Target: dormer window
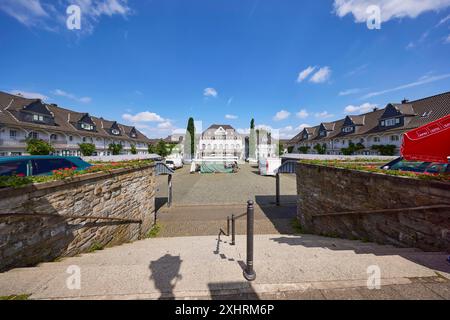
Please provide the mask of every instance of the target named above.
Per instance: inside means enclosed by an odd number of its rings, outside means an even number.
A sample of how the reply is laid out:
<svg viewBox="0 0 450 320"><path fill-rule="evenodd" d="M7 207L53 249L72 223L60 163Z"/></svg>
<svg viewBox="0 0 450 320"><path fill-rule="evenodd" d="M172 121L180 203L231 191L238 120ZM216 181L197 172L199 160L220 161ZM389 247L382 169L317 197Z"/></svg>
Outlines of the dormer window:
<svg viewBox="0 0 450 320"><path fill-rule="evenodd" d="M112 129L111 132L113 135L120 135L120 131L116 129Z"/></svg>
<svg viewBox="0 0 450 320"><path fill-rule="evenodd" d="M81 123L81 128L85 130L92 131L94 130L94 126L90 124L85 123Z"/></svg>
<svg viewBox="0 0 450 320"><path fill-rule="evenodd" d="M399 125L401 123L400 118L393 118L391 119L382 120L381 122L381 126L383 126L387 127Z"/></svg>
<svg viewBox="0 0 450 320"><path fill-rule="evenodd" d="M137 138L137 134L133 132L131 134L132 139L133 138Z"/></svg>
<svg viewBox="0 0 450 320"><path fill-rule="evenodd" d="M325 137L326 135L326 131L322 131L318 134L322 137Z"/></svg>
<svg viewBox="0 0 450 320"><path fill-rule="evenodd" d="M33 121L39 122L43 122L44 120L44 116L36 114L34 114L33 117Z"/></svg>
<svg viewBox="0 0 450 320"><path fill-rule="evenodd" d="M342 130L343 133L350 133L354 131L354 127L344 127Z"/></svg>

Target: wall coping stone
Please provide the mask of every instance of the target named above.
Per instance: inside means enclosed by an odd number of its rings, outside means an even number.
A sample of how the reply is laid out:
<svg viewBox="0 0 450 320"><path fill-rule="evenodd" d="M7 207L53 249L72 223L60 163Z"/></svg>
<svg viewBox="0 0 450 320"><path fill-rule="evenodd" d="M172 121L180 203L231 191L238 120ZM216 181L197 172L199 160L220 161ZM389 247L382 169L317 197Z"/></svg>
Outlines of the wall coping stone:
<svg viewBox="0 0 450 320"><path fill-rule="evenodd" d="M298 166L303 166L311 168L325 168L328 170L344 172L357 172L362 175L366 175L368 177L374 177L380 178L382 177L386 179L393 180L402 180L401 183L404 184L406 183L415 187L421 186L428 187L434 187L442 189L450 190L450 183L442 181L427 180L421 179L415 179L410 177L404 176L396 176L382 173L374 172L369 172L365 171L346 168L342 168L320 164L314 164L298 162Z"/></svg>
<svg viewBox="0 0 450 320"><path fill-rule="evenodd" d="M18 196L33 192L56 188L63 186L69 186L76 183L83 182L91 180L96 180L101 179L107 177L113 177L119 175L130 173L155 167L155 163L136 168L123 168L112 170L108 172L98 172L81 175L66 179L62 180L58 180L41 183L32 184L17 188L8 188L0 189L0 197L3 198Z"/></svg>

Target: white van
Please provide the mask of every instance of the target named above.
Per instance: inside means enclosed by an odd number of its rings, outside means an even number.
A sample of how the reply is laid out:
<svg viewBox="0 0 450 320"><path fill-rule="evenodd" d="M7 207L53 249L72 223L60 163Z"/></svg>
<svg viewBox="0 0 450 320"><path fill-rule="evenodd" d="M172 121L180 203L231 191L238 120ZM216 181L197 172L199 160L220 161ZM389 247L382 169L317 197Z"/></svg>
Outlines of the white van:
<svg viewBox="0 0 450 320"><path fill-rule="evenodd" d="M181 158L168 158L166 161L166 165L170 168L174 170L178 169L183 167L183 162Z"/></svg>
<svg viewBox="0 0 450 320"><path fill-rule="evenodd" d="M260 175L267 176L275 176L278 169L281 166L282 162L280 158L268 158L266 159L260 159L259 164L259 171Z"/></svg>

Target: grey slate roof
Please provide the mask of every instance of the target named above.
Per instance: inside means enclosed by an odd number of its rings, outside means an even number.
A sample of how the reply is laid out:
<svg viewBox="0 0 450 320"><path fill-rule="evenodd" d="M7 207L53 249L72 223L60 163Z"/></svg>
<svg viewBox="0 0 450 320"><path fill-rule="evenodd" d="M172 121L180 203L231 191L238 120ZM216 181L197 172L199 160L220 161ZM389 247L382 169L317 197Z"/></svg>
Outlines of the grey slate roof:
<svg viewBox="0 0 450 320"><path fill-rule="evenodd" d="M70 134L91 136L93 137L112 138L110 139L118 138L134 142L148 143L149 139L142 133L136 129L137 138L133 138L128 134L134 128L126 125L119 124L119 128L124 128L125 134L119 137L112 135L106 130L108 125L115 122L92 116L89 116L97 128L96 132L80 130L76 128L75 124L88 113L82 113L59 107L53 104L44 104L54 117L55 125L49 125L33 123L22 121L17 116L21 110L33 103L40 102L38 99L30 99L15 95L9 94L4 92L0 92L0 125L8 125L25 128L31 130L35 129L48 130Z"/></svg>

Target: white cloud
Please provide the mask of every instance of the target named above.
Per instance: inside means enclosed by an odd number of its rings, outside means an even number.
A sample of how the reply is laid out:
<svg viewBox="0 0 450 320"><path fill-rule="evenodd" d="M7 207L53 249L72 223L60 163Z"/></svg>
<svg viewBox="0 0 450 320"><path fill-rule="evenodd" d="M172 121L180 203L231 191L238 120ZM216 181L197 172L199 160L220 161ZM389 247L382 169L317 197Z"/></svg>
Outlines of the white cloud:
<svg viewBox="0 0 450 320"><path fill-rule="evenodd" d="M387 89L382 91L374 92L368 94L363 97L362 98L362 99L366 99L371 98L376 96L385 95L383 94L399 91L405 89L411 88L438 81L445 79L450 78L450 74L442 74L444 75L439 75L433 76L427 75L422 77L418 80L414 82L396 87L395 88Z"/></svg>
<svg viewBox="0 0 450 320"><path fill-rule="evenodd" d="M298 84L299 83L303 82L306 78L308 78L311 73L315 71L316 67L309 66L309 67L299 73L297 80Z"/></svg>
<svg viewBox="0 0 450 320"><path fill-rule="evenodd" d="M344 111L346 114L365 113L373 111L373 109L377 107L377 104L365 103L359 106L350 105L346 107Z"/></svg>
<svg viewBox="0 0 450 320"><path fill-rule="evenodd" d="M308 114L307 110L303 109L297 113L296 116L301 119L305 119L305 118L309 117L309 112Z"/></svg>
<svg viewBox="0 0 450 320"><path fill-rule="evenodd" d="M438 27L444 24L448 21L450 20L450 15L449 15L444 18L440 20L440 22L435 26Z"/></svg>
<svg viewBox="0 0 450 320"><path fill-rule="evenodd" d="M329 80L331 73L332 72L330 68L326 66L321 68L311 77L309 81L313 83L323 83Z"/></svg>
<svg viewBox="0 0 450 320"><path fill-rule="evenodd" d="M171 122L169 121L166 121L159 123L157 127L159 129L167 130L172 129L173 129L173 126Z"/></svg>
<svg viewBox="0 0 450 320"><path fill-rule="evenodd" d="M450 34L444 39L444 43L448 44L449 42L450 44Z"/></svg>
<svg viewBox="0 0 450 320"><path fill-rule="evenodd" d="M205 89L204 90L203 96L204 95L206 97L212 97L216 98L218 95L218 93L216 89L212 88L207 88Z"/></svg>
<svg viewBox="0 0 450 320"><path fill-rule="evenodd" d="M239 119L238 118L238 116L229 114L225 115L225 118L231 120Z"/></svg>
<svg viewBox="0 0 450 320"><path fill-rule="evenodd" d="M81 33L92 33L95 26L99 21L102 16L106 16L111 17L115 15L128 16L132 12L128 5L128 0L62 0L58 1L46 0L0 0L0 9L21 23L28 27L39 27L51 31L65 30L66 26L66 21L67 17L66 10L69 5L77 5L81 8L82 18Z"/></svg>
<svg viewBox="0 0 450 320"><path fill-rule="evenodd" d="M20 95L26 98L31 99L40 99L44 101L50 99L45 95L40 93L23 91L24 90L13 90L9 92L14 95Z"/></svg>
<svg viewBox="0 0 450 320"><path fill-rule="evenodd" d="M362 89L358 88L353 88L355 89L350 89L339 92L339 96L346 96L356 94L362 91Z"/></svg>
<svg viewBox="0 0 450 320"><path fill-rule="evenodd" d="M52 92L53 96L54 95L67 98L71 100L83 103L88 103L92 102L92 98L88 97L80 97L80 98L73 94L65 91L63 90L57 89Z"/></svg>
<svg viewBox="0 0 450 320"><path fill-rule="evenodd" d="M230 106L232 103L234 99L234 97L230 97L232 98L228 99L227 104L227 106Z"/></svg>
<svg viewBox="0 0 450 320"><path fill-rule="evenodd" d="M335 116L334 115L329 113L328 111L322 111L324 112L316 113L315 116L316 118L325 119L331 118Z"/></svg>
<svg viewBox="0 0 450 320"><path fill-rule="evenodd" d="M135 115L127 114L122 115L122 118L127 121L134 122L159 122L163 123L167 121L159 115L155 113L147 111L143 112L142 112Z"/></svg>
<svg viewBox="0 0 450 320"><path fill-rule="evenodd" d="M281 121L287 119L291 115L290 112L289 112L285 110L280 110L282 111L277 112L273 119L275 121Z"/></svg>
<svg viewBox="0 0 450 320"><path fill-rule="evenodd" d="M369 6L376 5L380 7L381 11L381 18L383 23L393 19L397 19L406 17L415 18L423 13L430 11L437 11L446 8L450 6L450 0L334 0L334 7L336 16L343 17L349 14L353 15L356 23L364 23L367 21L368 15L366 11Z"/></svg>

